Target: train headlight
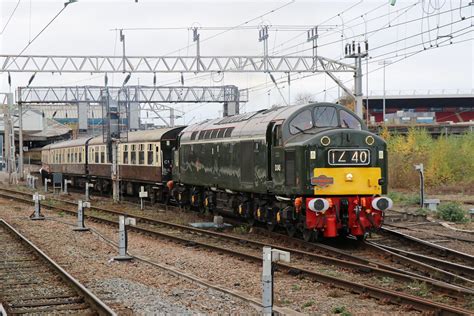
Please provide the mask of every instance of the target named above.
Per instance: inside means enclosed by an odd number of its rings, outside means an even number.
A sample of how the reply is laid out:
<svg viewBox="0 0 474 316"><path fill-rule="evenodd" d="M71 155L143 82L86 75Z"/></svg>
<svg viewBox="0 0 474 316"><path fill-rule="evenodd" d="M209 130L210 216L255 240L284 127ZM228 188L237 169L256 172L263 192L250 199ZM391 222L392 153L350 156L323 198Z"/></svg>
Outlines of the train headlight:
<svg viewBox="0 0 474 316"><path fill-rule="evenodd" d="M327 146L331 143L331 139L327 136L323 136L320 141L323 146Z"/></svg>
<svg viewBox="0 0 474 316"><path fill-rule="evenodd" d="M393 208L393 202L390 198L384 197L378 197L372 200L372 206L374 209L383 211L391 208L392 206Z"/></svg>
<svg viewBox="0 0 474 316"><path fill-rule="evenodd" d="M365 139L366 144L370 146L371 145L373 145L375 140L374 141L374 137L369 135L369 137L368 135Z"/></svg>
<svg viewBox="0 0 474 316"><path fill-rule="evenodd" d="M308 204L309 209L317 213L321 212L325 212L330 206L330 204L328 200L320 198L316 198L309 201Z"/></svg>

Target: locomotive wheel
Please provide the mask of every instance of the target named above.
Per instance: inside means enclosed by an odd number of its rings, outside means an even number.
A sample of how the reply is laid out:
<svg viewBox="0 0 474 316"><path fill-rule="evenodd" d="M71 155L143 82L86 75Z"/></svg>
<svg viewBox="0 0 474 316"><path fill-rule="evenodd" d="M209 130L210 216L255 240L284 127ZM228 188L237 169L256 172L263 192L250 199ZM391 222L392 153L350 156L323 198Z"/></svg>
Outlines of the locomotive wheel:
<svg viewBox="0 0 474 316"><path fill-rule="evenodd" d="M291 224L289 225L287 225L286 228L287 235L292 238L294 237L297 231L297 229L295 225Z"/></svg>
<svg viewBox="0 0 474 316"><path fill-rule="evenodd" d="M250 226L254 226L255 224L255 219L253 215L249 215L249 217L247 217L247 222Z"/></svg>
<svg viewBox="0 0 474 316"><path fill-rule="evenodd" d="M313 230L305 229L303 231L303 240L307 242L310 242L314 240L315 235Z"/></svg>
<svg viewBox="0 0 474 316"><path fill-rule="evenodd" d="M272 220L273 221L267 222L267 226L266 224L268 231L273 232L274 232L277 226L277 223L276 222Z"/></svg>

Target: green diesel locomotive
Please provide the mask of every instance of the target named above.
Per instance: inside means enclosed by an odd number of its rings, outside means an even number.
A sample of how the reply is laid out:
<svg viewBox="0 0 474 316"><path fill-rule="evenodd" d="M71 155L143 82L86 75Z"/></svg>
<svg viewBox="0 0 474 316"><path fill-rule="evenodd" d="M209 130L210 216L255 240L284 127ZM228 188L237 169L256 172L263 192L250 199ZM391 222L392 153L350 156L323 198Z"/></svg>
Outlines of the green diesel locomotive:
<svg viewBox="0 0 474 316"><path fill-rule="evenodd" d="M300 233L306 241L320 236L329 237L352 235L361 239L371 230L381 227L385 210L392 206L392 201L383 195L387 193L387 157L386 144L383 139L368 131L363 121L345 107L329 103L317 103L301 106L281 107L206 121L186 127L180 134L173 161L173 182L168 183L172 195L180 205L217 212L229 211L244 217L252 224L256 221L264 222L271 231L279 226L285 228L290 236Z"/></svg>

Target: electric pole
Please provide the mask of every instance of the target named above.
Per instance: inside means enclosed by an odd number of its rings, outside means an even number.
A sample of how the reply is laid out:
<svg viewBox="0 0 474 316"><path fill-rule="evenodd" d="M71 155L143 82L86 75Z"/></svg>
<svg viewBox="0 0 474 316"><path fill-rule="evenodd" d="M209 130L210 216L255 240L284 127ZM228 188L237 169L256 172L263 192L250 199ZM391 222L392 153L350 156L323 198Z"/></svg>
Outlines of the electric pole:
<svg viewBox="0 0 474 316"><path fill-rule="evenodd" d="M351 44L346 44L345 49L345 58L352 58L355 60L354 87L355 109L356 115L363 119L363 109L362 98L363 94L362 89L362 58L368 56L368 41L365 41L365 51L361 46L360 42L356 44L354 40Z"/></svg>

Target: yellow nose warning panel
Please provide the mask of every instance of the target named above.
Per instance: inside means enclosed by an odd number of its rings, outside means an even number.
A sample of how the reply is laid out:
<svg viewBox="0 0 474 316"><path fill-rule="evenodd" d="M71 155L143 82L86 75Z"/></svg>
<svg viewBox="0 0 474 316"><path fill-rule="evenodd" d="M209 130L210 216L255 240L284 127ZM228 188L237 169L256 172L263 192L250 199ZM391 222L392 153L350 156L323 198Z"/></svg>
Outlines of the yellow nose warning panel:
<svg viewBox="0 0 474 316"><path fill-rule="evenodd" d="M379 179L381 179L381 169L377 167L355 168L315 168L311 182L314 187L314 195L323 195L366 194L382 194L382 189L379 183Z"/></svg>

